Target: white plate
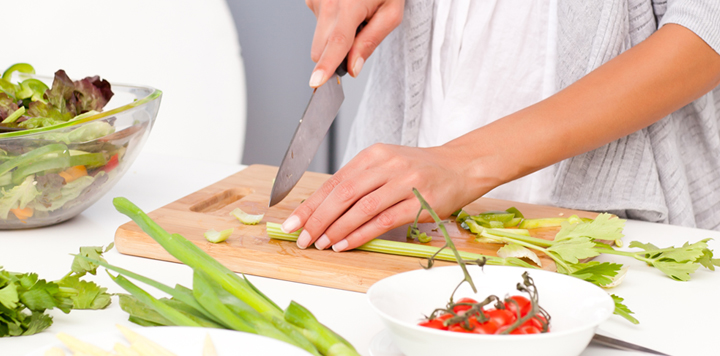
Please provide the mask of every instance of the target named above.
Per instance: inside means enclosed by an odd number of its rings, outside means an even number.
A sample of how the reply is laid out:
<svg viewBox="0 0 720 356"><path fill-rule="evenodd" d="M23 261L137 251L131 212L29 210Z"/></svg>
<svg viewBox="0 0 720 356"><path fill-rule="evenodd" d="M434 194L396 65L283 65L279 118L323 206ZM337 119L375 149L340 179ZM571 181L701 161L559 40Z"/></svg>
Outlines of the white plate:
<svg viewBox="0 0 720 356"><path fill-rule="evenodd" d="M243 355L243 356L266 355L302 356L311 355L307 352L287 343L270 338L253 334L221 329L185 327L146 327L144 328L132 328L139 334L153 341L179 356L201 356L202 348L206 335L210 335L219 356ZM71 335L83 341L91 343L108 351L118 342L127 345L127 341L118 330L84 335ZM25 356L43 356L46 351L53 347L62 347L67 354L68 350L58 341L30 353Z"/></svg>
<svg viewBox="0 0 720 356"><path fill-rule="evenodd" d="M385 329L384 330L375 335L371 340L369 350L370 356L405 356L399 348L395 344L393 340L392 335L389 330Z"/></svg>

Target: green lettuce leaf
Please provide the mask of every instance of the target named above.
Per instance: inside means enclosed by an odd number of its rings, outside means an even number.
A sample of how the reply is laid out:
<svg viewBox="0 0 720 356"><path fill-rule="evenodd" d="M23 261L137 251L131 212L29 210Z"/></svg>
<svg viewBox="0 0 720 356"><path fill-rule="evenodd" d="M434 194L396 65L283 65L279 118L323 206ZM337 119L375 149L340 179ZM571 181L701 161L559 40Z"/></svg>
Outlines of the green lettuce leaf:
<svg viewBox="0 0 720 356"><path fill-rule="evenodd" d="M34 176L31 175L25 178L25 180L20 184L7 191L3 188L0 188L0 208L0 219L7 219L10 209L18 208L23 209L40 194L34 184Z"/></svg>

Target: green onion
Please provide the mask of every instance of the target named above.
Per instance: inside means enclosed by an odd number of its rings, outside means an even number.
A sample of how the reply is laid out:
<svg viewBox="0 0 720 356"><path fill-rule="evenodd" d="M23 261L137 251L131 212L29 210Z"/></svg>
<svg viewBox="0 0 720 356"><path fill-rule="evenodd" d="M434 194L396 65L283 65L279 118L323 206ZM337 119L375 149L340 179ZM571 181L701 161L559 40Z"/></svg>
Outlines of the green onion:
<svg viewBox="0 0 720 356"><path fill-rule="evenodd" d="M327 350L323 354L328 356L359 355L356 351L343 339L323 325L317 322L312 314L295 315L291 321L287 319L287 314L252 285L245 278L241 278L190 241L178 234L170 234L157 224L145 213L125 198L116 198L112 201L117 210L131 218L145 232L174 257L192 268L198 277L192 295L207 311L226 323L230 323L226 309L227 308L253 327L258 334L269 336L291 343L317 355L317 350ZM199 324L187 316L169 312L161 307L168 305L159 302L119 275L115 280L139 300L151 306L166 319L181 325ZM220 307L217 302L224 304L226 308ZM286 325L287 321L295 326Z"/></svg>
<svg viewBox="0 0 720 356"><path fill-rule="evenodd" d="M121 275L115 276L108 273L111 279L141 302L149 306L150 306L162 316L171 322L177 325L191 326L200 327L201 325L174 309L159 301L143 290L122 276Z"/></svg>

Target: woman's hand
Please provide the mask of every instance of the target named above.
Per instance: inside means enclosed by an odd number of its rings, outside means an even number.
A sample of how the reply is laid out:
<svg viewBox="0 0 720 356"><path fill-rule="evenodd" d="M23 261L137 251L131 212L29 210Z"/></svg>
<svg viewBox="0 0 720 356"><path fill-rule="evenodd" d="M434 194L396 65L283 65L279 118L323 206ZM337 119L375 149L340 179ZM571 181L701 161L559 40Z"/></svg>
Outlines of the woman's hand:
<svg viewBox="0 0 720 356"><path fill-rule="evenodd" d="M444 146L431 148L417 148L392 145L376 144L363 151L334 175L318 190L300 205L282 225L284 231L291 232L304 227L296 243L302 249L314 243L319 250L331 247L338 252L358 247L385 232L414 220L421 206L411 190L416 187L441 218L447 218L455 211L471 202L489 190L486 185L480 184L472 179L467 165L457 156L457 152ZM420 218L421 222L432 221L424 211Z"/></svg>
<svg viewBox="0 0 720 356"><path fill-rule="evenodd" d="M307 6L313 11L317 18L317 23L312 44L311 55L312 60L317 63L312 73L309 85L315 89L325 83L347 55L348 59L348 73L354 77L358 75L367 59L386 36L399 25L402 20L405 0L306 0ZM356 35L357 28L363 21L367 21L365 27Z"/></svg>

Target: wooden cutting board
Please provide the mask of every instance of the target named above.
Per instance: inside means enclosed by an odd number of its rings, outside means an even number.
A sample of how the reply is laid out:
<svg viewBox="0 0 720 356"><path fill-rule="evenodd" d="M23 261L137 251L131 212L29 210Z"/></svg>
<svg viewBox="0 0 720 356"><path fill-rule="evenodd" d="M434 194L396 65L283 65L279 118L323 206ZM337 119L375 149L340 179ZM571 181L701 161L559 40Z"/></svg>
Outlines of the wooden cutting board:
<svg viewBox="0 0 720 356"><path fill-rule="evenodd" d="M319 187L330 175L306 172L295 188L282 202L271 208L267 207L273 180L278 167L259 165L252 165L241 171L196 192L149 213L150 217L170 233L179 233L199 246L209 254L234 271L254 275L353 291L364 292L375 282L390 275L420 268L421 259L360 251L337 253L331 250L320 251L312 247L305 250L299 249L294 242L272 240L267 237L264 223L252 226L243 225L229 213L237 207L250 214L265 214L263 221L282 223L298 205ZM168 261L178 262L131 221L119 227L115 236L115 246L120 253ZM494 210L504 210L515 205L527 218L560 217L575 214L583 217L595 218L595 213L528 204L485 198L481 198L464 208L468 213L473 214ZM494 255L499 245L476 243L473 235L461 229L453 222L446 225L458 249L470 252ZM202 234L209 229L222 230L233 227L234 231L226 242L217 244L207 242ZM407 225L384 234L382 238L406 241ZM432 231L434 224L422 224L421 230L438 237L429 244L443 246L443 240L440 234ZM546 256L540 256L544 269L555 270L555 264ZM533 235L550 238L554 235L554 231L543 231L539 229ZM449 265L452 263L439 261L436 265Z"/></svg>

